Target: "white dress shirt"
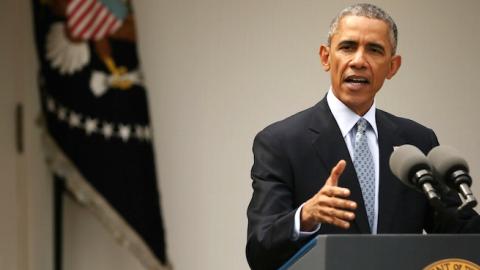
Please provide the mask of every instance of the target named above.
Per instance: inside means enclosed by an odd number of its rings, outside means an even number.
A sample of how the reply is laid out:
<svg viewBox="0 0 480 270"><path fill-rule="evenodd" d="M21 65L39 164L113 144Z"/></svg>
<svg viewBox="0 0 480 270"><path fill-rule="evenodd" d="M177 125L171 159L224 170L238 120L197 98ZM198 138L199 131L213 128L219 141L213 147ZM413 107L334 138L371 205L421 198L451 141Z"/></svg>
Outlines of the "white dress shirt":
<svg viewBox="0 0 480 270"><path fill-rule="evenodd" d="M356 132L356 124L361 117L351 110L334 95L331 88L330 89L327 94L327 103L339 127L347 147L352 160L353 160L353 148ZM375 198L374 213L375 211L374 224L372 230L372 234L376 234L378 222L378 201L379 179L379 158L378 135L375 116L375 102L369 110L363 117L363 118L367 120L371 128L367 128L366 132L369 146L373 158L375 170ZM304 237L314 233L320 229L321 224L319 224L315 230L311 232L306 232L300 231L300 214L303 204L296 210L293 237L294 241L300 237ZM353 164L347 164L347 166L353 166Z"/></svg>

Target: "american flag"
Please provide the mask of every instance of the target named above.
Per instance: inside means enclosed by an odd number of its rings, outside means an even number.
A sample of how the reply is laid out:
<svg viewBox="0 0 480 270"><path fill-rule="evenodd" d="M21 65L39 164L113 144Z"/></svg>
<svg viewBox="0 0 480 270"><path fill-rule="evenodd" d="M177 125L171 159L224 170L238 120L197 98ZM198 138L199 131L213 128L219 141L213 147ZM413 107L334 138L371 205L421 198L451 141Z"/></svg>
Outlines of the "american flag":
<svg viewBox="0 0 480 270"><path fill-rule="evenodd" d="M106 35L114 33L121 25L125 16L124 7L124 3L119 1L85 0L70 0L67 5L66 16L67 14L67 23L70 34L74 38L84 40L98 40L106 36Z"/></svg>

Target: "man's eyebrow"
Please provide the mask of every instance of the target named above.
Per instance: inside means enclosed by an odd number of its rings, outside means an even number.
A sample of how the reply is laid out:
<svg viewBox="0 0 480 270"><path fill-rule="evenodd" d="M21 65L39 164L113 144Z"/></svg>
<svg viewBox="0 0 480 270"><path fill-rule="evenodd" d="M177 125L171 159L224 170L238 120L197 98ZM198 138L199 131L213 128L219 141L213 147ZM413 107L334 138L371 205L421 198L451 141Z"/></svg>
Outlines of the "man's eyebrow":
<svg viewBox="0 0 480 270"><path fill-rule="evenodd" d="M371 42L367 44L368 47L379 50L383 52L385 52L385 47L382 45L377 43Z"/></svg>
<svg viewBox="0 0 480 270"><path fill-rule="evenodd" d="M344 40L340 42L339 42L338 46L346 45L351 46L356 46L358 43L356 41L350 40Z"/></svg>

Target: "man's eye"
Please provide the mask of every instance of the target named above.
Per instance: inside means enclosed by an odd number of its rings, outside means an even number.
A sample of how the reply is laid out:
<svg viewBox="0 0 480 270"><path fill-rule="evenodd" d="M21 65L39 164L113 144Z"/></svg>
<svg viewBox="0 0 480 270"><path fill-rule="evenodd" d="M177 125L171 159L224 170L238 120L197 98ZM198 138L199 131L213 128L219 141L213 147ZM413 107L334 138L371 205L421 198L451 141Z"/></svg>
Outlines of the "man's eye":
<svg viewBox="0 0 480 270"><path fill-rule="evenodd" d="M370 51L377 54L383 54L383 50L379 48L373 47L372 48L371 46Z"/></svg>
<svg viewBox="0 0 480 270"><path fill-rule="evenodd" d="M350 45L342 45L344 46L340 46L340 50L353 50L354 47Z"/></svg>

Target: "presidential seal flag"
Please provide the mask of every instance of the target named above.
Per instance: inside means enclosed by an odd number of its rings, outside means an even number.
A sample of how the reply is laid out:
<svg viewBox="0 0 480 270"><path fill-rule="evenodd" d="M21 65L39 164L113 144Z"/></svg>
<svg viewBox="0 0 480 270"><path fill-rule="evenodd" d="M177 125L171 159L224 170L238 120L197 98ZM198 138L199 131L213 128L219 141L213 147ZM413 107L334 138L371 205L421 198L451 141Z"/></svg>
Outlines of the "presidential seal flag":
<svg viewBox="0 0 480 270"><path fill-rule="evenodd" d="M131 251L147 269L169 269L165 243L164 230L154 163L151 126L148 111L147 94L144 85L137 54L134 21L130 2L123 0L33 0L34 29L40 69L39 74L39 86L46 133L47 158L49 166L56 177L63 179L65 188L82 204L88 207L112 233L112 235Z"/></svg>

